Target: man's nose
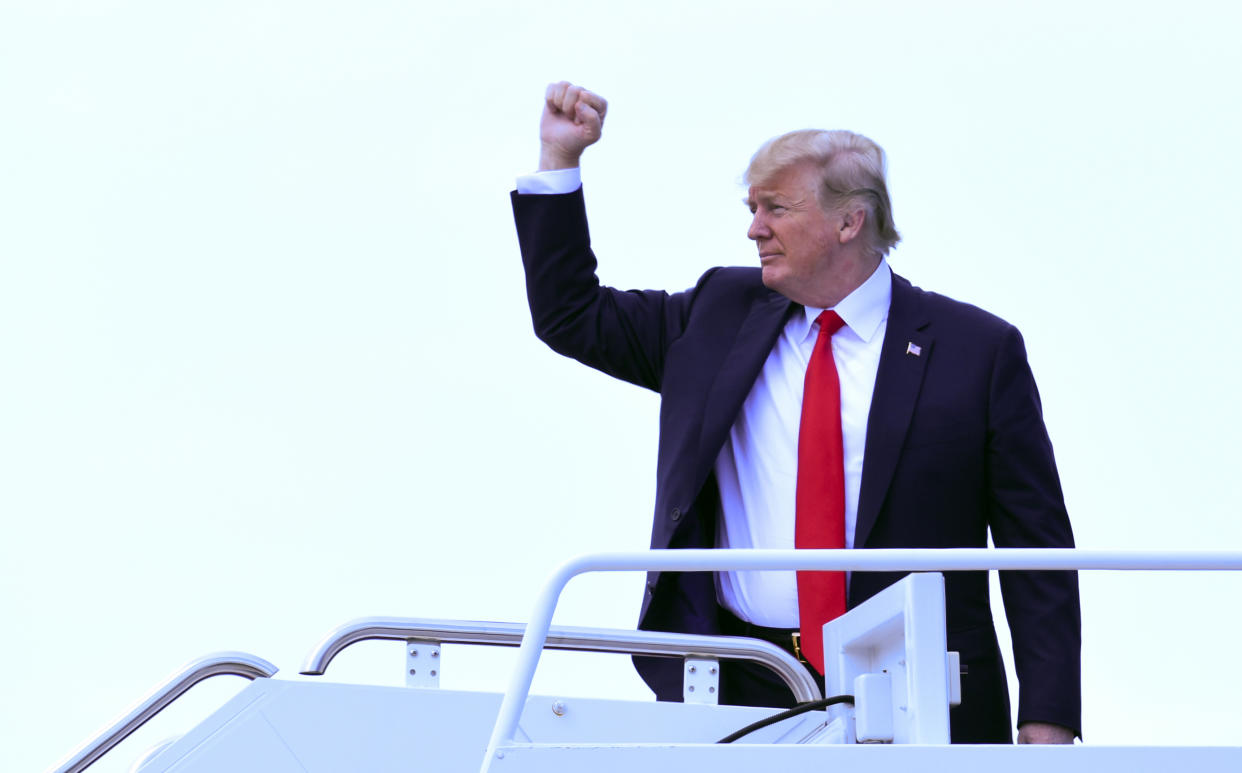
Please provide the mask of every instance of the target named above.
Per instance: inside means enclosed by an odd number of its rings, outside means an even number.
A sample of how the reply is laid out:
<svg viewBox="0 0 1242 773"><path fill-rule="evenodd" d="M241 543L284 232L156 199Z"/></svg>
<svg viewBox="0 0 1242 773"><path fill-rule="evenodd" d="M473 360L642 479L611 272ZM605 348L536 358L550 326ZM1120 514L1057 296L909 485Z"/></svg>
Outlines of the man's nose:
<svg viewBox="0 0 1242 773"><path fill-rule="evenodd" d="M747 233L748 239L757 240L770 236L770 231L763 215L762 211L758 211L754 215L750 226Z"/></svg>

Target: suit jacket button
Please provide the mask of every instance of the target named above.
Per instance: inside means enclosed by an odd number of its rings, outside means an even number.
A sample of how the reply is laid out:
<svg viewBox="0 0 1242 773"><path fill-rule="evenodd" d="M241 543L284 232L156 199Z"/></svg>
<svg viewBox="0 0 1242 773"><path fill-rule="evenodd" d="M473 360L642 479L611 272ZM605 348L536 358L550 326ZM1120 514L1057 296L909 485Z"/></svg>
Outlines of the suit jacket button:
<svg viewBox="0 0 1242 773"><path fill-rule="evenodd" d="M676 521L680 519L681 515L680 508L674 507L671 512L670 516L672 520Z"/></svg>

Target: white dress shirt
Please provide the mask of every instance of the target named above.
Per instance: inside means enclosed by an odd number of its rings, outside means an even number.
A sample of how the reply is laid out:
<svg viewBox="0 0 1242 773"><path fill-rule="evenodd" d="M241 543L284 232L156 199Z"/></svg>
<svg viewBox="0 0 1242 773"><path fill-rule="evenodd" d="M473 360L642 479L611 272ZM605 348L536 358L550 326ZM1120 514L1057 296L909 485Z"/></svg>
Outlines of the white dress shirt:
<svg viewBox="0 0 1242 773"><path fill-rule="evenodd" d="M716 546L726 548L794 548L794 538L798 439L805 372L819 330L814 321L824 309L804 307L789 319L750 391L714 466L722 500ZM891 299L891 270L884 260L864 283L833 308L846 324L831 339L841 387L845 488L845 547L853 548L868 418ZM796 576L792 571L721 572L717 576L717 596L723 605L740 618L762 626L797 628L799 623ZM570 193L582 185L579 168L525 174L517 179L517 192L524 194Z"/></svg>
<svg viewBox="0 0 1242 773"><path fill-rule="evenodd" d="M805 373L819 331L815 320L824 309L806 307L794 313L774 345L746 399L714 466L721 496L721 518L717 532L717 547L794 549L798 440ZM833 308L846 324L832 337L833 356L840 379L845 483L845 547L853 548L868 418L891 298L891 271L884 260L864 283ZM740 618L762 626L797 628L799 623L796 575L790 571L721 572L717 578L719 602Z"/></svg>
<svg viewBox="0 0 1242 773"><path fill-rule="evenodd" d="M519 176L516 183L516 189L519 194L559 194L570 193L581 187L581 175L579 167L564 169L550 170Z"/></svg>

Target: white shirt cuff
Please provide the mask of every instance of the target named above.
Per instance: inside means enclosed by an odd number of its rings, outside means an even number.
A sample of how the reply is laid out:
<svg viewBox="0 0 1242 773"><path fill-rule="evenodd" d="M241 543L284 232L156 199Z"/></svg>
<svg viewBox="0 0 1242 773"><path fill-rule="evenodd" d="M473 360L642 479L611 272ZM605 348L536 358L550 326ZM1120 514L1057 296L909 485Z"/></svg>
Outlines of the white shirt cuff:
<svg viewBox="0 0 1242 773"><path fill-rule="evenodd" d="M581 187L581 180L580 167L566 169L550 170L519 176L516 182L516 189L519 194L559 194L570 193Z"/></svg>

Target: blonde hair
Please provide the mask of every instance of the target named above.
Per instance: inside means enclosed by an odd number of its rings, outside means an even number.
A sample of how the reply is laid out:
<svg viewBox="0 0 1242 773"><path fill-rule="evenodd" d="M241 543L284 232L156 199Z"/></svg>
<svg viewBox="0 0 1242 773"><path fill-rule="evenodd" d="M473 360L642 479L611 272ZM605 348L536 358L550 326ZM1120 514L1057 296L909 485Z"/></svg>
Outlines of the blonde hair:
<svg viewBox="0 0 1242 773"><path fill-rule="evenodd" d="M892 209L886 185L886 157L881 147L866 137L846 130L800 130L787 133L767 141L753 156L743 178L747 185L763 186L784 170L802 164L813 164L819 172L819 184L816 191L819 204L827 212L837 212L861 206L866 212L870 227L865 230L865 245L877 256L886 254L901 240L892 217Z"/></svg>

